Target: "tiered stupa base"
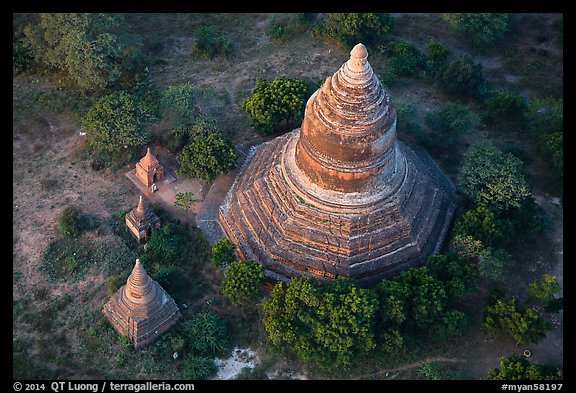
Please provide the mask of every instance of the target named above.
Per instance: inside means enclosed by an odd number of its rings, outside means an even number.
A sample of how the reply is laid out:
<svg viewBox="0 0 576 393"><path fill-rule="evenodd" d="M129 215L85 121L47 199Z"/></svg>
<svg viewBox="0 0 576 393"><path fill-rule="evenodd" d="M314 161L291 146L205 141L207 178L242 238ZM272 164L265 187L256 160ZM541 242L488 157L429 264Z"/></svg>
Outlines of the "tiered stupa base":
<svg viewBox="0 0 576 393"><path fill-rule="evenodd" d="M361 285L371 285L383 278L392 276L405 269L423 264L431 254L439 251L445 237L455 209L453 185L430 158L418 155L404 144L397 141L394 146L395 154L390 168L372 179L370 188L363 192L339 192L319 187L311 182L295 163L295 152L300 133L298 129L257 147L252 157L248 158L220 210L220 222L225 232L238 247L241 257L258 261L264 265L268 277L285 281L292 277L304 275L328 279L340 276L356 279Z"/></svg>

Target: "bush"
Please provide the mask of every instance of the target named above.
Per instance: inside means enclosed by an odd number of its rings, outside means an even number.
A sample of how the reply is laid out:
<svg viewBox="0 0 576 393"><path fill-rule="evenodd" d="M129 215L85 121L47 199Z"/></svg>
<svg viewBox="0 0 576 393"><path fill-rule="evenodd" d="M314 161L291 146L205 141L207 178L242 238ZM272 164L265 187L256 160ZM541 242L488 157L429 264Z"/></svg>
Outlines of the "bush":
<svg viewBox="0 0 576 393"><path fill-rule="evenodd" d="M24 32L26 36L24 42L32 51L36 60L40 63L64 72L82 91L100 91L112 85L135 66L141 45L137 37L129 32L128 24L121 14L99 13L41 13L36 16L35 22L25 27Z"/></svg>
<svg viewBox="0 0 576 393"><path fill-rule="evenodd" d="M548 162L552 170L551 173L555 176L560 178L563 177L563 132L561 131L545 135L540 138L538 150L542 158Z"/></svg>
<svg viewBox="0 0 576 393"><path fill-rule="evenodd" d="M508 30L509 15L505 13L494 14L492 13L451 13L449 14L443 14L443 18L449 23L451 29L465 37L474 49L481 51L485 51L493 47L496 42L505 35Z"/></svg>
<svg viewBox="0 0 576 393"><path fill-rule="evenodd" d="M183 327L189 351L195 354L199 354L207 356L222 355L226 355L230 348L229 337L225 322L214 312L204 311L193 314L191 318L183 322Z"/></svg>
<svg viewBox="0 0 576 393"><path fill-rule="evenodd" d="M497 280L503 279L506 274L514 264L514 261L511 255L506 251L502 249L496 249L491 247L487 247L479 253L478 260L478 268L479 272L482 276Z"/></svg>
<svg viewBox="0 0 576 393"><path fill-rule="evenodd" d="M470 236L474 239L479 240L484 246L491 246L493 245L502 238L501 224L494 212L484 205L476 205L473 209L467 210L463 212L454 225L453 232L454 236Z"/></svg>
<svg viewBox="0 0 576 393"><path fill-rule="evenodd" d="M71 206L67 206L62 212L60 216L59 222L57 226L57 231L62 235L75 238L80 236L81 232L80 221L81 211L75 207Z"/></svg>
<svg viewBox="0 0 576 393"><path fill-rule="evenodd" d="M222 283L221 290L224 295L228 298L233 305L243 307L254 305L258 298L259 290L261 284L264 277L264 268L256 262L248 260L233 261L225 270L225 277Z"/></svg>
<svg viewBox="0 0 576 393"><path fill-rule="evenodd" d="M472 235L458 233L456 232L450 243L449 247L451 251L467 259L472 260L476 260L479 256L481 251L483 251L485 247L480 240L474 239Z"/></svg>
<svg viewBox="0 0 576 393"><path fill-rule="evenodd" d="M211 259L212 263L215 267L226 267L233 262L236 261L236 245L230 241L227 237L224 237L215 242L212 248L212 255Z"/></svg>
<svg viewBox="0 0 576 393"><path fill-rule="evenodd" d="M21 42L13 42L13 75L18 75L26 71L34 60L34 57L30 48L26 46Z"/></svg>
<svg viewBox="0 0 576 393"><path fill-rule="evenodd" d="M536 281L532 281L529 285L528 292L528 301L545 306L549 306L555 298L555 294L561 290L561 289L557 281L556 277L548 274L542 276L541 280Z"/></svg>
<svg viewBox="0 0 576 393"><path fill-rule="evenodd" d="M371 290L358 288L349 280L340 279L327 283L321 283L308 277L296 277L288 284L280 282L274 288L271 294L265 298L262 304L263 322L269 341L274 348L293 351L304 361L316 364L324 369L347 367L356 363L376 346L374 327L374 320L378 306L378 301Z"/></svg>
<svg viewBox="0 0 576 393"><path fill-rule="evenodd" d="M481 64L474 63L470 55L464 54L454 60L444 67L438 76L437 81L442 90L448 94L461 98L470 97L479 97L484 95L486 91L486 84L485 75Z"/></svg>
<svg viewBox="0 0 576 393"><path fill-rule="evenodd" d="M522 171L522 162L510 153L504 154L490 142L482 142L471 146L464 154L464 162L457 176L459 191L469 199L498 211L521 206L522 202L532 194Z"/></svg>
<svg viewBox="0 0 576 393"><path fill-rule="evenodd" d="M170 116L170 127L180 129L186 129L193 126L199 114L199 111L196 105L196 89L189 83L185 83L181 84L170 86L162 92L160 107L164 116Z"/></svg>
<svg viewBox="0 0 576 393"><path fill-rule="evenodd" d="M50 242L43 255L41 270L47 273L48 277L51 281L75 281L83 278L85 274L96 262L93 256L93 251L90 246L90 242L85 240L66 237L66 238L57 239Z"/></svg>
<svg viewBox="0 0 576 393"><path fill-rule="evenodd" d="M262 78L258 78L254 87L251 91L250 96L242 101L241 106L246 112L251 126L255 128L258 132L264 135L269 135L275 132L280 122L285 121L285 130L288 132L291 122L301 122L303 118L306 103L310 95L316 88L316 86L301 80L282 77L276 77L271 83Z"/></svg>
<svg viewBox="0 0 576 393"><path fill-rule="evenodd" d="M139 100L134 96L124 91L119 91L101 98L89 109L82 120L82 128L87 132L89 140L90 146L99 151L104 152L119 152L131 147L137 147L142 145L147 142L147 137L145 127L146 123L154 120L153 114L140 104Z"/></svg>
<svg viewBox="0 0 576 393"><path fill-rule="evenodd" d="M427 44L426 67L434 78L442 69L445 65L451 53L450 49L442 44L435 41L434 39L430 39Z"/></svg>
<svg viewBox="0 0 576 393"><path fill-rule="evenodd" d="M313 14L301 13L287 13L285 14L279 14L275 15L269 25L267 34L273 41L280 42L284 42L292 38L299 33L303 33L308 27L313 17Z"/></svg>
<svg viewBox="0 0 576 393"><path fill-rule="evenodd" d="M460 103L450 103L442 108L428 114L426 118L426 123L442 140L447 145L453 145L457 143L460 137L470 131L479 124L479 117L466 106Z"/></svg>
<svg viewBox="0 0 576 393"><path fill-rule="evenodd" d="M533 99L528 102L526 114L527 123L531 130L539 135L546 134L553 132L563 131L563 98L557 99L550 97L542 99Z"/></svg>
<svg viewBox="0 0 576 393"><path fill-rule="evenodd" d="M164 221L160 229L153 231L147 242L144 255L143 254L148 266L158 265L159 266L171 266L186 267L196 265L205 259L208 253L208 245L201 232L198 228L190 228L188 224L183 224Z"/></svg>
<svg viewBox="0 0 576 393"><path fill-rule="evenodd" d="M218 30L213 26L209 26L205 25L198 28L195 32L194 46L192 54L202 59L207 60L214 58L217 54L221 54L225 56L229 55L231 47L225 34Z"/></svg>
<svg viewBox="0 0 576 393"><path fill-rule="evenodd" d="M195 137L189 144L185 146L180 154L175 157L180 165L177 171L178 175L194 178L200 178L211 182L218 174L225 174L236 167L237 163L237 154L233 142L226 136L217 132Z"/></svg>
<svg viewBox="0 0 576 393"><path fill-rule="evenodd" d="M394 74L398 76L413 76L416 74L417 68L423 64L424 58L423 54L411 43L403 41L394 41L380 47L380 51L387 57L387 68L392 69Z"/></svg>
<svg viewBox="0 0 576 393"><path fill-rule="evenodd" d="M499 331L503 331L508 334L519 343L527 344L540 342L546 336L546 332L551 328L550 323L545 320L532 309L524 307L515 299L497 299L495 303L486 308L481 325L482 329L490 333L495 333Z"/></svg>
<svg viewBox="0 0 576 393"><path fill-rule="evenodd" d="M525 358L519 355L513 354L509 356L500 358L500 368L491 368L486 378L488 380L563 380L563 369L541 364L531 363Z"/></svg>
<svg viewBox="0 0 576 393"><path fill-rule="evenodd" d="M335 42L345 49L351 48L355 45L360 42L367 44L380 42L393 28L394 18L386 13L327 13L318 24L314 27L312 31L315 36L325 40Z"/></svg>
<svg viewBox="0 0 576 393"><path fill-rule="evenodd" d="M508 92L497 92L492 94L485 100L484 105L487 112L485 119L488 124L495 124L504 123L504 125L508 125L512 122L522 125L527 107L527 102L525 98L517 94Z"/></svg>
<svg viewBox="0 0 576 393"><path fill-rule="evenodd" d="M202 380L207 379L217 373L218 369L212 358L193 355L191 354L185 358L185 363L183 369L183 375L186 380Z"/></svg>

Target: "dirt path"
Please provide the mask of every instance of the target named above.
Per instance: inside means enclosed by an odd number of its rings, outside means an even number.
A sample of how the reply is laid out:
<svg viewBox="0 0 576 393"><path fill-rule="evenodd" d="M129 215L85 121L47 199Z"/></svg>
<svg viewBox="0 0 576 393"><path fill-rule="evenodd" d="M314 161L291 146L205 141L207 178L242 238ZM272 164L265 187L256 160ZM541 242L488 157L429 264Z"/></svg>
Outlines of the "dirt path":
<svg viewBox="0 0 576 393"><path fill-rule="evenodd" d="M400 372L410 370L419 367L428 362L433 362L456 363L467 362L463 359L458 359L439 357L435 357L433 358L428 358L420 360L416 362L389 369L384 369L379 371L375 373L365 374L358 376L352 379L358 380L367 379L371 379L375 377L384 375L388 379L393 379L397 376L395 375L389 377L388 374Z"/></svg>

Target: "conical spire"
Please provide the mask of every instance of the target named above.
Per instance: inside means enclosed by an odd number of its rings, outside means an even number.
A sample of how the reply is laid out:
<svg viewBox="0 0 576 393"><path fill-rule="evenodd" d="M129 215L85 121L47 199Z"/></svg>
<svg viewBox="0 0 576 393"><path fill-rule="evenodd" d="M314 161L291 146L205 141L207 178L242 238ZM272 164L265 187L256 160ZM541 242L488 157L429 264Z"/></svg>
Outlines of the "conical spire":
<svg viewBox="0 0 576 393"><path fill-rule="evenodd" d="M156 296L156 289L151 279L138 259L136 259L135 265L127 281L125 288L125 294L128 299L135 303L148 303L154 300Z"/></svg>
<svg viewBox="0 0 576 393"><path fill-rule="evenodd" d="M390 97L383 88L367 60L368 54L365 46L359 42L350 52L350 57L310 98L306 107L296 154L296 163L312 182L325 189L343 192L362 192L369 191L373 177L387 168L393 171L391 164L394 160L394 146L396 138L395 112L390 103Z"/></svg>
<svg viewBox="0 0 576 393"><path fill-rule="evenodd" d="M143 203L143 198L140 194L139 201L136 211L137 216L142 217L144 217L146 210Z"/></svg>
<svg viewBox="0 0 576 393"><path fill-rule="evenodd" d="M148 167L154 164L156 164L158 163L157 159L153 156L150 150L150 148L147 148L147 152L145 156L142 158L140 162L144 165Z"/></svg>

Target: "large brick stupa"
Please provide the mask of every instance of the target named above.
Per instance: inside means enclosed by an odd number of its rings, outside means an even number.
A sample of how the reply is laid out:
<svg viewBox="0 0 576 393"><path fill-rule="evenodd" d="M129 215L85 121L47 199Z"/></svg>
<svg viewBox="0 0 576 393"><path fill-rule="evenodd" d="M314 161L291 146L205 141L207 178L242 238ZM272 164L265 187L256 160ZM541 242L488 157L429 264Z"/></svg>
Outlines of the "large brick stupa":
<svg viewBox="0 0 576 393"><path fill-rule="evenodd" d="M425 263L429 256L440 250L455 210L455 193L453 184L425 152L414 150L396 139L396 113L387 94L367 61L368 53L363 43L352 48L350 59L311 96L306 106L304 119L300 128L253 148L220 209L219 221L226 234L238 247L241 258L256 260L265 266L267 277L285 281L291 277L305 275L328 279L340 276L352 278L364 285L372 285L384 277L390 277L405 269Z"/></svg>

